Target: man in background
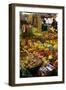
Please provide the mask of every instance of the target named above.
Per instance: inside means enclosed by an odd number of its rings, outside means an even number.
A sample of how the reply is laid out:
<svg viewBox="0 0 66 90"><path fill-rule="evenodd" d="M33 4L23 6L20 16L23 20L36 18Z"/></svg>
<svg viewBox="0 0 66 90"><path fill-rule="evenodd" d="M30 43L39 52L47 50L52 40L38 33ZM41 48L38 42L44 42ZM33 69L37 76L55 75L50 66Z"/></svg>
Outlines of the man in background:
<svg viewBox="0 0 66 90"><path fill-rule="evenodd" d="M53 21L51 25L53 28L57 30L57 22L54 18Z"/></svg>

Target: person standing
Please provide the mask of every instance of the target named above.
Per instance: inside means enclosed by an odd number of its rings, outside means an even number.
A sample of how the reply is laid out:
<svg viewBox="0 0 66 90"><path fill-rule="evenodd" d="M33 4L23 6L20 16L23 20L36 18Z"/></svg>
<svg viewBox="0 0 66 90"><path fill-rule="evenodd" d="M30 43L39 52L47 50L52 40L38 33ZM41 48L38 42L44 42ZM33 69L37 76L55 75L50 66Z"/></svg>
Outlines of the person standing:
<svg viewBox="0 0 66 90"><path fill-rule="evenodd" d="M51 25L53 28L57 30L57 22L54 18L53 21Z"/></svg>

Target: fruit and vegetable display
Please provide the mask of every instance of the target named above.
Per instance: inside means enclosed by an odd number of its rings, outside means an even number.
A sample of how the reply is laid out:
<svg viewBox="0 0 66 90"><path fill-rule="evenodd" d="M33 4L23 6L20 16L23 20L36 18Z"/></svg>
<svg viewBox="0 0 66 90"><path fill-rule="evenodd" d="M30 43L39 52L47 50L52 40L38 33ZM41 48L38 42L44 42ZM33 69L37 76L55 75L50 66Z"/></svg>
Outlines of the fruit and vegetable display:
<svg viewBox="0 0 66 90"><path fill-rule="evenodd" d="M50 28L49 26L48 30L42 31L43 30L38 30L38 28L34 26L29 26L31 25L26 24L25 28L26 27L25 31L22 27L22 33L20 35L20 77L33 77L48 76L54 76L58 75L58 33L54 28Z"/></svg>

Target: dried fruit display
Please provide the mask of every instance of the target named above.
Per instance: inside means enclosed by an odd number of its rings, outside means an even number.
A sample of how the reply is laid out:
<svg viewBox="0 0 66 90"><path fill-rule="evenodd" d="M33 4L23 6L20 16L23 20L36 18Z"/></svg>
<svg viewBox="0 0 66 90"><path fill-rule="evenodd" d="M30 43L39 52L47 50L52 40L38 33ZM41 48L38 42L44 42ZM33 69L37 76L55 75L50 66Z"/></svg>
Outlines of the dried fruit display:
<svg viewBox="0 0 66 90"><path fill-rule="evenodd" d="M53 70L57 70L58 68L58 62L57 58L58 60L58 54L57 56L58 52L58 43L57 36L57 32L52 32L51 30L40 32L38 32L36 28L33 28L29 30L29 33L33 36L31 37L28 36L20 39L20 62L21 68L25 68L27 70L31 73L31 70L34 70L35 72L36 68L38 68L36 72L36 76L45 76L53 74L51 73Z"/></svg>

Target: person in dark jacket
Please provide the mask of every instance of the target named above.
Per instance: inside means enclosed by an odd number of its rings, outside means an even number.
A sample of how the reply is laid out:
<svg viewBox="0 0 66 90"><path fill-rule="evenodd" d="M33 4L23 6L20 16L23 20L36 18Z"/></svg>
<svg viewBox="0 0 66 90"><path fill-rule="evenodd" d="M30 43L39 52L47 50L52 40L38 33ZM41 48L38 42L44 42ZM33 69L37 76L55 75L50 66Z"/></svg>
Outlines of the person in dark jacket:
<svg viewBox="0 0 66 90"><path fill-rule="evenodd" d="M57 29L57 22L54 18L53 21L51 25L53 28Z"/></svg>

